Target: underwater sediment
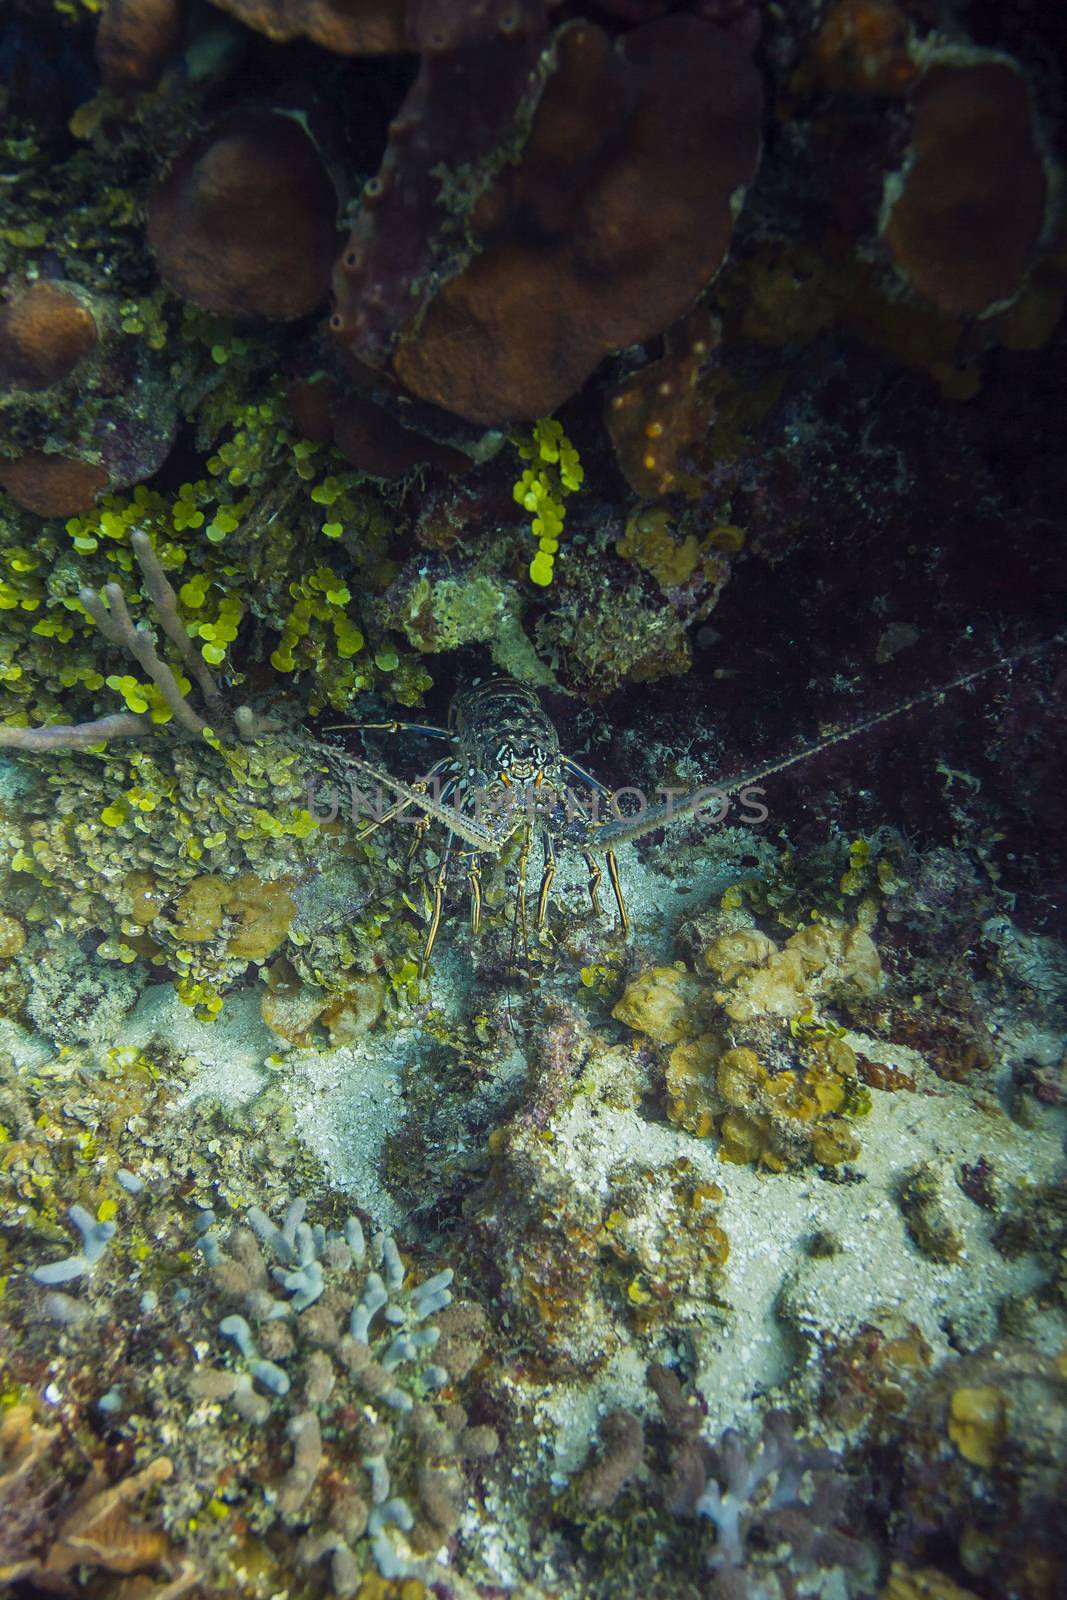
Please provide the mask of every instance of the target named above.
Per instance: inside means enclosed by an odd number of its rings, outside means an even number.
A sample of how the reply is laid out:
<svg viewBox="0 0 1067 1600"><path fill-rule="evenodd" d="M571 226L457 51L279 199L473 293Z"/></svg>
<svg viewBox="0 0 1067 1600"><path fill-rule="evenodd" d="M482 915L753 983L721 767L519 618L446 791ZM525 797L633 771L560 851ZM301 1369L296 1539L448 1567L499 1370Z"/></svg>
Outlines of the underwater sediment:
<svg viewBox="0 0 1067 1600"><path fill-rule="evenodd" d="M13 0L0 31L0 1591L35 1596L555 1600L660 1595L686 1600L1051 1600L1067 1591L1067 966L1063 794L1064 394L1063 21L1052 8L881 0L604 0L586 7L519 0Z"/></svg>

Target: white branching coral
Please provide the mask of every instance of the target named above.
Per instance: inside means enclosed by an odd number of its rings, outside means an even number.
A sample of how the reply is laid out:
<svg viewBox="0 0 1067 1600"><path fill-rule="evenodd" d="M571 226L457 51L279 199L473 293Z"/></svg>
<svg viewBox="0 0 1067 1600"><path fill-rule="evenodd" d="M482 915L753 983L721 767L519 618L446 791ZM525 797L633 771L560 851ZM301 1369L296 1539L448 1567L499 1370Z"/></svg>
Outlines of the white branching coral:
<svg viewBox="0 0 1067 1600"><path fill-rule="evenodd" d="M484 1320L478 1307L452 1305L450 1268L411 1282L396 1241L381 1233L368 1242L355 1216L336 1231L305 1222L305 1201L290 1204L280 1225L255 1207L225 1241L210 1212L201 1214L199 1243L216 1286L235 1307L217 1323L229 1353L225 1367L203 1361L190 1378L190 1392L197 1401L229 1403L244 1421L261 1427L284 1410L292 1459L287 1473L266 1495L268 1512L302 1533L299 1548L306 1565L329 1558L333 1591L341 1596L355 1593L370 1558L384 1580L427 1572L427 1562L459 1525L468 1494L463 1462L495 1453L497 1436L489 1426L470 1426L464 1407L440 1394L463 1380L479 1355ZM344 1493L316 1494L327 1463L345 1474Z"/></svg>

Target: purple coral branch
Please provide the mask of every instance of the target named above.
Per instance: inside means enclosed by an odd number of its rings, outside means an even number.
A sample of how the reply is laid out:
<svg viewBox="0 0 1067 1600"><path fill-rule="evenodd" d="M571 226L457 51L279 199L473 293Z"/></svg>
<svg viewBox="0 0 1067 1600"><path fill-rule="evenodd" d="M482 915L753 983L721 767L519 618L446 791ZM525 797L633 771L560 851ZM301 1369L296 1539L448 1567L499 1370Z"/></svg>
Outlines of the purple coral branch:
<svg viewBox="0 0 1067 1600"><path fill-rule="evenodd" d="M146 624L133 625L120 585L112 583L105 586L102 596L86 586L78 592L81 604L110 643L127 650L159 689L176 720L188 731L198 735L202 733L206 725L187 702L171 669L158 655L153 631Z"/></svg>
<svg viewBox="0 0 1067 1600"><path fill-rule="evenodd" d="M142 529L131 533L131 546L141 568L149 595L154 605L165 633L178 648L185 668L198 683L206 703L216 717L221 708L221 698L218 687L180 618L175 591L166 576L147 535Z"/></svg>
<svg viewBox="0 0 1067 1600"><path fill-rule="evenodd" d="M117 713L94 720L76 724L59 724L35 727L0 726L0 748L39 753L65 749L82 749L119 738L136 737L142 733L149 719L137 713Z"/></svg>
<svg viewBox="0 0 1067 1600"><path fill-rule="evenodd" d="M160 691L179 726L200 737L208 726L189 704L170 666L158 654L155 635L147 623L133 624L121 587L112 582L99 594L87 586L78 591L81 604L109 643L130 653ZM166 576L146 533L139 529L131 535L131 545L165 634L179 650L183 664L196 680L215 721L224 714L219 688L200 656L180 617L176 593ZM140 736L152 722L138 713L121 713L82 723L26 728L0 726L0 748L39 753L62 749L81 749L115 739ZM272 727L268 720L258 718L249 706L236 707L231 721L239 738L249 740Z"/></svg>

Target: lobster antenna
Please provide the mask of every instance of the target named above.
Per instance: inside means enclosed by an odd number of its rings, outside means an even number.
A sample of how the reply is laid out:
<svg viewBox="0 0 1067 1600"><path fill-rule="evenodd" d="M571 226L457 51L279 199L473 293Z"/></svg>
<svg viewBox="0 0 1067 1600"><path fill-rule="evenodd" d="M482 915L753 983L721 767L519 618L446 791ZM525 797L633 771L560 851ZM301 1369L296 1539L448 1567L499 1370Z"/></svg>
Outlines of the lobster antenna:
<svg viewBox="0 0 1067 1600"><path fill-rule="evenodd" d="M847 725L788 756L778 758L699 790L687 800L647 809L643 815L604 824L597 830L595 842L598 846L613 846L633 841L674 821L694 815L760 781L788 770L828 750L910 711L1005 668L1067 642L1067 635L1057 635L1052 638L1022 649L911 697L882 712Z"/></svg>

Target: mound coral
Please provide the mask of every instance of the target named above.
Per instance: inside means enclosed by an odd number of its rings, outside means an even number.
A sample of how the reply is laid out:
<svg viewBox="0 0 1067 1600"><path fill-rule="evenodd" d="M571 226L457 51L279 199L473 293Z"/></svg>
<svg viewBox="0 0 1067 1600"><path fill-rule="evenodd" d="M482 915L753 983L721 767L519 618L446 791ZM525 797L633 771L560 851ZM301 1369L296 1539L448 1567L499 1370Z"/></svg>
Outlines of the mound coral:
<svg viewBox="0 0 1067 1600"><path fill-rule="evenodd" d="M963 65L936 61L924 73L913 94L914 118L913 144L903 173L887 180L882 231L896 266L915 288L945 312L974 317L1019 293L1046 220L1047 182L1027 82L1018 68L1000 57Z"/></svg>
<svg viewBox="0 0 1067 1600"><path fill-rule="evenodd" d="M28 286L0 308L0 385L34 389L45 388L67 377L97 344L98 332L93 315L74 292L60 285L39 281Z"/></svg>
<svg viewBox="0 0 1067 1600"><path fill-rule="evenodd" d="M283 321L305 316L323 300L336 247L334 190L311 141L292 118L248 113L225 118L179 156L148 199L148 241L164 281L181 297L213 312Z"/></svg>
<svg viewBox="0 0 1067 1600"><path fill-rule="evenodd" d="M683 314L723 260L732 226L731 196L754 175L759 153L760 97L759 77L742 49L711 24L689 16L671 16L637 29L613 47L603 31L585 22L566 26L555 39L556 66L540 99L521 159L478 197L467 222L477 253L467 266L451 274L417 319L401 330L391 361L394 373L410 392L484 425L550 415L580 386L606 353L654 336ZM383 342L371 349L364 304L377 305L367 286L363 244L355 240L334 277L337 308L332 324L337 340L365 360L384 360Z"/></svg>
<svg viewBox="0 0 1067 1600"><path fill-rule="evenodd" d="M118 91L138 91L152 87L159 79L169 58L176 49L181 39L184 5L183 0L108 0L101 13L96 35L95 52L102 80L108 88Z"/></svg>
<svg viewBox="0 0 1067 1600"><path fill-rule="evenodd" d="M278 42L304 37L326 49L345 54L375 54L403 50L408 43L405 19L407 0L375 0L355 7L347 0L212 0L213 4L234 16L247 26Z"/></svg>
<svg viewBox="0 0 1067 1600"><path fill-rule="evenodd" d="M12 460L0 460L0 484L20 506L42 517L72 516L88 511L109 483L108 473L98 465L59 454L29 451Z"/></svg>

